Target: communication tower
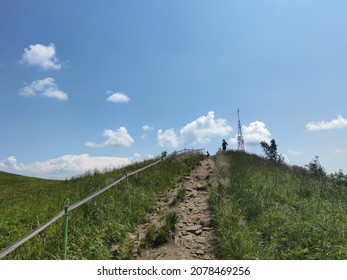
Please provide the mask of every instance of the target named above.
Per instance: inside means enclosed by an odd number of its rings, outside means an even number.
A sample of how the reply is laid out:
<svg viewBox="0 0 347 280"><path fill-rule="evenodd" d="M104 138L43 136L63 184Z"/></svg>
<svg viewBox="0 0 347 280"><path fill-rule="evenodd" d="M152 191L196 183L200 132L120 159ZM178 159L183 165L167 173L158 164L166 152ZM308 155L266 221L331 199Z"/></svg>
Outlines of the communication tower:
<svg viewBox="0 0 347 280"><path fill-rule="evenodd" d="M238 129L237 142L238 142L237 146L237 150L241 151L245 151L244 145L244 141L242 133L241 124L239 114L239 109L237 110L238 118Z"/></svg>

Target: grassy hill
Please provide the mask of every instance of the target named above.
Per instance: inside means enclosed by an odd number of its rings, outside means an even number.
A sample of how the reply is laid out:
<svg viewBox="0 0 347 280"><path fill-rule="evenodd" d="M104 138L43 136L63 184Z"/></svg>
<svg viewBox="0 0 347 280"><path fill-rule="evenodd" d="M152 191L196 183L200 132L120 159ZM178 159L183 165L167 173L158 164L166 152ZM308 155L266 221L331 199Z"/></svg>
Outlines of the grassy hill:
<svg viewBox="0 0 347 280"><path fill-rule="evenodd" d="M216 155L214 177L209 189L210 205L213 215L216 239L216 256L220 259L347 259L347 187L337 186L331 178L326 176L314 176L304 168L282 164L254 155L241 152L232 151ZM132 232L138 223L144 222L147 212L156 211L156 197L166 192L184 177L204 156L200 154L187 154L174 156L132 177L95 198L81 207L70 213L69 228L69 259L132 259L131 249L127 243L127 234ZM129 172L147 165L155 160L135 164L124 168L102 173L92 172L71 180L60 181L37 179L0 172L0 249L3 249L63 209L68 198L71 204L76 202ZM6 258L10 259L63 259L63 218L55 223L17 249Z"/></svg>
<svg viewBox="0 0 347 280"><path fill-rule="evenodd" d="M216 164L215 181L210 192L211 202L216 224L217 245L216 252L218 258L223 259L347 259L347 188L336 186L328 176L318 177L313 176L304 168L282 164L253 155L241 152L229 152L217 155Z"/></svg>
<svg viewBox="0 0 347 280"><path fill-rule="evenodd" d="M4 172L0 171L0 199L11 198L15 198L27 195L28 188L35 189L35 190L44 189L51 185L57 183L53 180L49 180L37 178L18 175Z"/></svg>
<svg viewBox="0 0 347 280"><path fill-rule="evenodd" d="M111 254L110 249L112 245L122 243L128 232L133 230L135 225L143 220L146 214L155 208L155 197L169 188L177 181L181 179L203 156L195 152L170 157L156 165L123 181L118 185L112 188L70 213L69 220L69 259L125 259L129 258L126 246L119 248L116 255ZM32 178L10 174L1 173L0 194L0 210L1 214L0 227L0 251L8 246L38 226L63 209L68 198L71 204L93 193L109 183L122 177L125 173L140 169L156 160L149 160L119 169L104 173L92 172L71 180L61 181L55 181ZM8 255L6 259L63 259L63 219L61 219L52 225Z"/></svg>

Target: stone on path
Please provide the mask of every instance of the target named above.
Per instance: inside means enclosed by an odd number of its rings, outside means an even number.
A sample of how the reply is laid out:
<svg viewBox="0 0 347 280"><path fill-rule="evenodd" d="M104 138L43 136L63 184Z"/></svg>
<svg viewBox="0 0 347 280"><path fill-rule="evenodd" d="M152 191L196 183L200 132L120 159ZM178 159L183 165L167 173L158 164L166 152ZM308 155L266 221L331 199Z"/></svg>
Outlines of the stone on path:
<svg viewBox="0 0 347 280"><path fill-rule="evenodd" d="M168 191L167 195L158 204L158 211L149 216L149 225L155 225L157 228L163 225L163 214L158 214L173 212L177 213L179 217L176 227L176 231L172 233L171 241L155 248L150 248L143 250L133 250L138 253L137 259L168 259L175 260L184 259L188 260L197 259L215 259L213 245L214 241L213 234L212 218L209 211L208 196L208 186L213 175L213 171L214 163L213 158L206 158L187 175L184 176L185 181L175 184L176 189ZM184 201L169 205L169 202L173 200L177 195L178 190L183 188L186 192ZM138 226L139 231L133 237L138 236L144 238L149 227Z"/></svg>
<svg viewBox="0 0 347 280"><path fill-rule="evenodd" d="M193 225L195 226L190 226L185 229L187 232L195 232L203 227L201 226L203 225Z"/></svg>

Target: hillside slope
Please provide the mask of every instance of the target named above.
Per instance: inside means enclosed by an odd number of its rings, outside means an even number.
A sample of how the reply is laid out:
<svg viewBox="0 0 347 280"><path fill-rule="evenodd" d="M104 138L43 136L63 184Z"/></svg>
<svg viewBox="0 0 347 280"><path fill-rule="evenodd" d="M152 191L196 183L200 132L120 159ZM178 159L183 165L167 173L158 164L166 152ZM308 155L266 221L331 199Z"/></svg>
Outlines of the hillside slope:
<svg viewBox="0 0 347 280"><path fill-rule="evenodd" d="M309 174L304 168L277 163L257 156L241 152L228 152L218 154L216 161L215 181L210 193L210 199L215 218L216 226L217 243L216 254L218 259L347 259L347 189L343 187L334 187L328 177L316 178Z"/></svg>
<svg viewBox="0 0 347 280"><path fill-rule="evenodd" d="M173 156L143 172L137 174L70 213L68 259L132 259L140 254L140 258L158 259L169 258L181 258L254 259L347 259L347 188L335 186L329 177L314 177L304 168L277 163L254 155L241 152L230 151L225 153L218 153L205 167L209 166L208 182L199 177L199 165L205 156L196 153ZM94 172L72 180L56 181L17 177L10 174L0 174L0 178L5 178L0 185L0 191L6 190L5 196L0 197L0 209L2 218L0 222L0 249L4 248L64 208L67 198L73 203L90 194L123 175L151 163L150 161L104 173ZM63 255L63 219L57 222L10 254L7 259L61 259ZM192 243L195 235L197 242L204 231L214 240L215 247L203 250ZM164 254L156 243L159 237L174 243L169 243L166 251L184 245L185 249L170 255ZM136 235L137 224L156 224L154 217L158 215L164 218L164 223L158 221L158 228L151 229ZM145 234L145 243L141 243L142 249L134 256L133 242L141 235ZM212 211L211 221L207 225L197 222L203 212ZM209 208L199 209L200 203L206 206L207 197L200 197L199 194L208 195ZM193 233L185 227L195 225L200 227ZM198 180L204 181L203 190L198 190ZM171 220L172 224L165 226Z"/></svg>
<svg viewBox="0 0 347 280"><path fill-rule="evenodd" d="M24 176L0 171L0 200L4 198L12 197L18 197L27 194L29 188L36 189L36 190L40 189L44 189L57 182L57 181Z"/></svg>
<svg viewBox="0 0 347 280"><path fill-rule="evenodd" d="M171 156L158 164L132 176L70 213L69 218L69 242L68 259L129 259L129 252L125 249L116 255L111 250L112 244L121 242L134 227L144 219L147 213L153 211L156 207L156 196L168 189L194 167L204 156L199 153L187 153ZM0 250L11 244L44 222L63 209L67 200L72 204L93 193L102 187L122 177L127 173L137 170L157 160L153 159L103 173L92 172L71 180L61 181L47 181L46 186L41 180L35 181L40 187L31 186L26 187L29 178L16 177L24 182L16 182L15 177L12 177L12 182L6 183L8 192L6 197L0 200L1 219L0 224ZM62 259L64 255L63 248L63 219L61 219L28 241L6 257L8 259ZM21 195L12 195L20 190Z"/></svg>

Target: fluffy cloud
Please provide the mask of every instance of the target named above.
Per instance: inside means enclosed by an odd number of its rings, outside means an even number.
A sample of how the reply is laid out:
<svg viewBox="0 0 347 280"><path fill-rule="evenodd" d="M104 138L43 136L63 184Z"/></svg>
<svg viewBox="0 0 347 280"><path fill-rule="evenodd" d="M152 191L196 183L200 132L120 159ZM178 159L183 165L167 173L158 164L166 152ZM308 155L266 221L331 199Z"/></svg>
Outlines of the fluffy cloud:
<svg viewBox="0 0 347 280"><path fill-rule="evenodd" d="M64 101L68 99L68 95L64 92L58 89L54 79L50 77L40 80L34 81L29 85L22 88L19 93L20 96L28 97L37 96L41 96L49 98L52 98Z"/></svg>
<svg viewBox="0 0 347 280"><path fill-rule="evenodd" d="M145 125L141 128L145 131L151 131L155 128L148 126L150 125Z"/></svg>
<svg viewBox="0 0 347 280"><path fill-rule="evenodd" d="M251 122L248 126L244 125L242 127L242 132L245 143L249 144L250 145L258 145L261 141L265 141L269 143L271 134L264 123L260 121L254 121L256 122ZM230 140L233 144L237 144L237 134L235 137L230 139Z"/></svg>
<svg viewBox="0 0 347 280"><path fill-rule="evenodd" d="M25 164L21 163L17 163L17 159L13 156L3 161L0 160L0 168L2 171L37 177L52 179L63 179L82 174L87 171L96 169L101 171L105 169L111 169L126 165L131 164L132 160L128 158L108 157L92 157L87 154L82 154L80 155L67 155L41 162L36 162Z"/></svg>
<svg viewBox="0 0 347 280"><path fill-rule="evenodd" d="M307 130L312 131L317 131L321 130L334 129L343 128L347 127L347 119L344 118L340 115L338 115L337 118L331 121L327 122L323 121L319 122L310 122L305 126Z"/></svg>
<svg viewBox="0 0 347 280"><path fill-rule="evenodd" d="M172 129L168 129L163 132L162 130L158 130L157 135L158 142L160 146L164 147L166 146L175 148L179 146L179 142L176 134L174 131L174 129L170 128Z"/></svg>
<svg viewBox="0 0 347 280"><path fill-rule="evenodd" d="M105 130L103 134L103 136L107 138L104 142L97 144L99 143L91 142L86 142L85 145L89 147L103 147L107 146L124 147L130 147L134 142L133 138L129 135L127 130L125 127L121 127L115 131L111 130Z"/></svg>
<svg viewBox="0 0 347 280"><path fill-rule="evenodd" d="M57 70L61 69L61 65L58 60L56 56L56 52L55 47L53 43L51 43L47 46L41 44L31 45L30 44L29 48L25 48L24 51L21 62L29 65L42 67L44 69L52 69Z"/></svg>
<svg viewBox="0 0 347 280"><path fill-rule="evenodd" d="M183 144L204 144L210 142L211 138L216 137L222 137L228 135L233 129L227 125L225 119L215 119L214 112L210 111L206 116L202 116L184 126L180 131L180 137Z"/></svg>
<svg viewBox="0 0 347 280"><path fill-rule="evenodd" d="M226 124L226 120L221 118L217 119L215 117L214 112L210 111L206 116L202 116L191 122L185 125L180 131L179 135L176 135L175 131L171 128L163 132L163 130L158 130L157 138L160 146L177 147L180 145L189 145L204 144L210 142L213 137L222 137L228 135L233 129Z"/></svg>
<svg viewBox="0 0 347 280"><path fill-rule="evenodd" d="M130 99L126 94L122 93L114 93L110 95L107 99L107 101L118 103L126 103L130 101Z"/></svg>
<svg viewBox="0 0 347 280"><path fill-rule="evenodd" d="M14 170L12 171L19 170L20 168L17 164L17 160L14 156L10 156L5 161L1 161L0 159L0 170L5 170L3 171L10 170Z"/></svg>

